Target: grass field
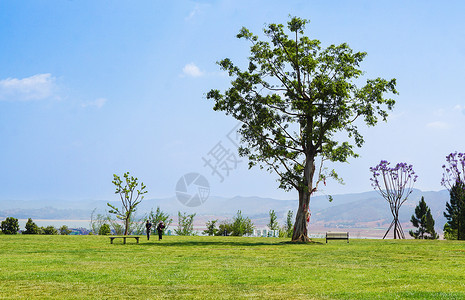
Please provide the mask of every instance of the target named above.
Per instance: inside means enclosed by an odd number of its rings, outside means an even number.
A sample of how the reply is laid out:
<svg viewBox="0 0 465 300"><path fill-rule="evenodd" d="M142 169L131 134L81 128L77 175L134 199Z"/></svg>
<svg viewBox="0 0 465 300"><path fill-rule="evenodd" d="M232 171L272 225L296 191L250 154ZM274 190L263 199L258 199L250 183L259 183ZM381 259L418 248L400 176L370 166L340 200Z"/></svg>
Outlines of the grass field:
<svg viewBox="0 0 465 300"><path fill-rule="evenodd" d="M90 298L95 299L193 299L263 298L268 299L396 299L410 298L425 299L465 299L465 243L456 241L374 240L331 241L317 240L311 244L290 244L285 239L267 238L207 237L165 237L162 242L141 240L140 245L131 240L125 246L120 239L111 244L106 236L14 236L0 235L0 298L5 299L15 298L72 299Z"/></svg>

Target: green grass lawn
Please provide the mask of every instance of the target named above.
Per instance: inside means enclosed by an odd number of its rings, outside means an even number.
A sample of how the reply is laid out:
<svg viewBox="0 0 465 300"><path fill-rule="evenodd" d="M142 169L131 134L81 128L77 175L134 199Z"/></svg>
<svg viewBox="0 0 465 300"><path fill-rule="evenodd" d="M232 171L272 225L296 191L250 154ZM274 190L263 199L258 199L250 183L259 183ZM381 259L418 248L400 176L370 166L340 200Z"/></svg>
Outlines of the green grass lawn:
<svg viewBox="0 0 465 300"><path fill-rule="evenodd" d="M278 299L389 299L418 298L465 299L465 243L456 241L382 240L351 240L349 244L344 241L330 241L326 245L322 239L310 244L290 244L285 239L269 238L205 237L179 237L167 236L161 243L155 239L149 242L143 237L139 245L132 239L124 246L120 238L111 245L107 236L14 236L0 235L0 298L80 299L84 298L103 299L125 298L150 299L158 298L175 299L193 298L204 299L253 298Z"/></svg>

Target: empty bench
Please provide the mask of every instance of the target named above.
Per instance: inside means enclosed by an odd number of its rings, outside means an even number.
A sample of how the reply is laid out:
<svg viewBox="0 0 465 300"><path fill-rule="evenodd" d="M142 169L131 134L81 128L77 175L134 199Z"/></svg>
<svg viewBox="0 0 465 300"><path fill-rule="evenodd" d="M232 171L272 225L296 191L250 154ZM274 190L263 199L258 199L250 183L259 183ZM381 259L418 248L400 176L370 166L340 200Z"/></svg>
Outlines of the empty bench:
<svg viewBox="0 0 465 300"><path fill-rule="evenodd" d="M327 232L326 235L326 242L327 244L328 240L347 240L347 243L349 243L349 232Z"/></svg>
<svg viewBox="0 0 465 300"><path fill-rule="evenodd" d="M139 242L139 238L141 237L137 236L109 236L111 244L113 244L113 240L118 238L122 238L123 240L123 244L126 244L126 239L131 238L137 239L136 240L138 244Z"/></svg>

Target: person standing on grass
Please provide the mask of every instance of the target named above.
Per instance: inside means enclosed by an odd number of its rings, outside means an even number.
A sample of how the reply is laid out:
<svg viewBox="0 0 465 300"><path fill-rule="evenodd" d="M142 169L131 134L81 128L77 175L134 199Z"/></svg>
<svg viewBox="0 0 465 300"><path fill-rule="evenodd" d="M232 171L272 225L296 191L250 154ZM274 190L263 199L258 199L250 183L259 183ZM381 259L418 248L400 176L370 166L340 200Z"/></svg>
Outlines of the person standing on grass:
<svg viewBox="0 0 465 300"><path fill-rule="evenodd" d="M151 231L152 225L149 220L147 220L145 225L146 227L147 240L149 240Z"/></svg>
<svg viewBox="0 0 465 300"><path fill-rule="evenodd" d="M157 227L158 234L159 236L159 240L163 240L162 239L163 230L165 229L165 226L163 222L161 221L160 221Z"/></svg>

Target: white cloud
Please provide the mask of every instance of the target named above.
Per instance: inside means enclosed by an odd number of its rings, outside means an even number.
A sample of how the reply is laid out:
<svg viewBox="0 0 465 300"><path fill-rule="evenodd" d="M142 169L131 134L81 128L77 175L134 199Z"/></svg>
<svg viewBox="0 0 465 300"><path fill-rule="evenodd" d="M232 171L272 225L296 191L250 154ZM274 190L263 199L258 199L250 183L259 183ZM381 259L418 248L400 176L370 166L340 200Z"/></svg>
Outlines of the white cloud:
<svg viewBox="0 0 465 300"><path fill-rule="evenodd" d="M465 114L465 105L456 105L454 108L454 110L456 110L464 114Z"/></svg>
<svg viewBox="0 0 465 300"><path fill-rule="evenodd" d="M52 96L55 86L55 79L49 72L44 74L40 74L34 75L30 77L20 79L14 78L9 78L0 80L0 100L18 101L39 100L48 98Z"/></svg>
<svg viewBox="0 0 465 300"><path fill-rule="evenodd" d="M448 129L450 128L449 124L446 123L441 121L437 121L429 123L425 126L428 128L437 129L445 130L443 129Z"/></svg>
<svg viewBox="0 0 465 300"><path fill-rule="evenodd" d="M197 3L194 8L185 19L187 21L188 21L194 18L200 11L200 7Z"/></svg>
<svg viewBox="0 0 465 300"><path fill-rule="evenodd" d="M186 65L185 65L183 69L183 74L187 76L194 77L200 77L204 75L204 71L203 73L194 63L190 63Z"/></svg>
<svg viewBox="0 0 465 300"><path fill-rule="evenodd" d="M84 103L81 106L84 108L89 107L93 107L100 108L104 106L107 101L107 99L105 98L98 98L93 101L88 102Z"/></svg>

